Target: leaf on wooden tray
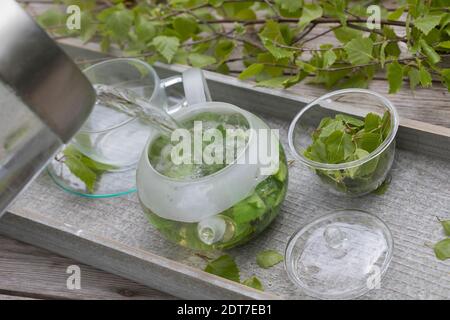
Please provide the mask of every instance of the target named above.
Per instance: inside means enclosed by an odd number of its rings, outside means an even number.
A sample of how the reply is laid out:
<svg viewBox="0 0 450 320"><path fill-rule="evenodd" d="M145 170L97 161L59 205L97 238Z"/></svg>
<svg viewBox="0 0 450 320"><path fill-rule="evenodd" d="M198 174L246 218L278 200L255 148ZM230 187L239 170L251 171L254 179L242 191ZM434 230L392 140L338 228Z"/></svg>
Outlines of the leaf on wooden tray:
<svg viewBox="0 0 450 320"><path fill-rule="evenodd" d="M445 234L448 236L450 236L450 220L439 220L441 224L444 229Z"/></svg>
<svg viewBox="0 0 450 320"><path fill-rule="evenodd" d="M235 261L230 255L226 254L208 263L205 269L206 272L228 279L236 282L240 282L240 273Z"/></svg>
<svg viewBox="0 0 450 320"><path fill-rule="evenodd" d="M435 244L434 249L435 254L438 259L443 260L450 259L450 238L446 238L448 239L444 239Z"/></svg>
<svg viewBox="0 0 450 320"><path fill-rule="evenodd" d="M259 267L267 269L283 261L284 259L283 255L274 250L267 250L261 252L257 254L256 260Z"/></svg>
<svg viewBox="0 0 450 320"><path fill-rule="evenodd" d="M245 285L261 291L264 291L264 288L261 282L256 276L253 276L249 278L243 281L243 282L241 283Z"/></svg>

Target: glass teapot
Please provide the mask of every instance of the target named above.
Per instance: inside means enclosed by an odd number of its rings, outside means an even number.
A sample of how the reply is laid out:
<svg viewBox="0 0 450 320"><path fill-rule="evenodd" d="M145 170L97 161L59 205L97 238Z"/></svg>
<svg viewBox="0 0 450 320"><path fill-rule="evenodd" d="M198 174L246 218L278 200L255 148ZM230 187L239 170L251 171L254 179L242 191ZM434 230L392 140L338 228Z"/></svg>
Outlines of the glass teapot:
<svg viewBox="0 0 450 320"><path fill-rule="evenodd" d="M3 0L0 12L0 38L2 42L0 50L0 217L8 205L44 166L61 145L72 137L88 116L95 101L95 93L89 82L77 67L65 54L27 14L14 0Z"/></svg>
<svg viewBox="0 0 450 320"><path fill-rule="evenodd" d="M151 224L170 240L185 247L197 250L209 250L230 248L245 243L266 228L276 217L286 194L288 179L288 173L285 155L279 140L277 131L272 130L257 116L236 106L227 103L206 101L198 98L194 104L190 103L170 115L184 128L176 139L165 137L156 132L151 135L141 157L137 172L137 188L140 201ZM227 154L220 161L214 162L207 155L218 156L218 150ZM211 144L218 148L211 152ZM230 143L234 139L237 145ZM183 162L176 155L187 161Z"/></svg>

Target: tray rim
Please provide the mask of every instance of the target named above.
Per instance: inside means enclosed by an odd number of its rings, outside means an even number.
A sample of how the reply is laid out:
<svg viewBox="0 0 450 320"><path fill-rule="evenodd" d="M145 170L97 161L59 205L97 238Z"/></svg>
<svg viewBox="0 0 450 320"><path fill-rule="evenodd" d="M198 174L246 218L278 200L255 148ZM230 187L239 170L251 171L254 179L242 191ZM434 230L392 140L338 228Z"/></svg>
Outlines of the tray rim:
<svg viewBox="0 0 450 320"><path fill-rule="evenodd" d="M207 273L201 270L164 257L149 251L141 250L85 231L81 233L74 227L44 216L38 212L29 210L9 209L1 221L6 223L0 223L0 232L9 236L47 249L99 268L139 282L164 292L188 299L197 298L203 299L214 298L223 299L224 297L238 299L282 299L278 295L268 292L262 292L235 282ZM45 239L46 235L42 234L28 235L26 227L36 230L50 228L55 234L62 233L73 240L87 241L87 245L100 245L115 251L120 255L141 260L155 268L162 268L172 276L179 277L184 277L186 281L192 281L193 286L204 286L213 291L203 293L197 292L193 294L186 290L180 290L183 288L164 287L164 280L144 279L126 273L122 270L118 270L104 262L99 258L84 258L73 252L68 252L59 245L52 244L50 240ZM236 78L211 72L205 72L208 80L219 82L226 81L228 85L265 94L275 95L279 97L294 100L306 104L314 99L277 89L272 89L257 87L251 81L242 81ZM423 122L401 118L400 127L439 136L450 140L450 128L430 124ZM156 66L171 72L180 72L186 69L186 66L176 65L166 65L159 62ZM99 55L98 51L76 45L77 48L95 52ZM164 272L158 271L163 277ZM23 225L16 223L22 221Z"/></svg>

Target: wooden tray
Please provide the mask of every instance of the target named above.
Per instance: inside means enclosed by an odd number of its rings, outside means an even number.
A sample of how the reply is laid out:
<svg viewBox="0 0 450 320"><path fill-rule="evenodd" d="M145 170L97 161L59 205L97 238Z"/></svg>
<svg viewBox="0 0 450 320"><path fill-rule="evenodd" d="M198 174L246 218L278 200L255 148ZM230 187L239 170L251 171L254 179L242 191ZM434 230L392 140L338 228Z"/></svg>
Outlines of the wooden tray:
<svg viewBox="0 0 450 320"><path fill-rule="evenodd" d="M327 194L319 185L311 182L311 172L298 162L290 168L290 181L287 198L279 216L266 232L248 244L228 252L236 258L243 279L255 275L261 279L267 291L261 292L201 271L206 263L192 252L172 244L160 236L146 220L135 194L119 198L96 200L82 198L67 194L56 186L44 172L14 204L0 221L0 233L50 250L182 298L259 299L301 299L309 298L288 279L282 263L266 271L258 267L255 260L256 254L263 249L273 249L283 252L288 239L297 229L319 216L338 208L350 207L364 209L377 215L387 223L393 233L395 244L393 260L380 288L365 295L363 299L450 298L450 261L438 261L426 243L433 243L444 237L436 216L450 218L450 129L409 120L402 119L398 137L398 148L392 174L392 183L387 193L381 196L371 195L356 199L348 199ZM291 119L310 99L287 93L286 91L257 88L250 83L214 73L206 73L214 100L233 103L261 115L271 127L280 128L282 142L286 149L288 158L292 159L286 144L287 128ZM72 56L83 58L103 57L99 54L73 47L65 47ZM157 71L163 77L182 71L184 67L157 65Z"/></svg>

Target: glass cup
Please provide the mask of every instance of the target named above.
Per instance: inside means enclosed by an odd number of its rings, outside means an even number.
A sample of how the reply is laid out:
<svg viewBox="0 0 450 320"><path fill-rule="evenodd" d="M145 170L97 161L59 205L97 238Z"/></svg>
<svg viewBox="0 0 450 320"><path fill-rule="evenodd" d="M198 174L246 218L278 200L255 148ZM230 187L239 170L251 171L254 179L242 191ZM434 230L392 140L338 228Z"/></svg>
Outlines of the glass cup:
<svg viewBox="0 0 450 320"><path fill-rule="evenodd" d="M294 156L313 171L321 184L334 194L356 196L360 196L374 191L384 182L393 163L395 151L395 138L399 124L399 119L397 111L391 102L380 94L364 89L344 89L325 94L304 107L296 116L290 126L288 134L289 146ZM305 151L313 142L312 135L324 117L334 118L338 114L356 116L362 120L370 112L375 113L382 117L387 111L389 116L388 123L389 131L381 144L375 150L360 158L349 162L333 164L314 161L305 156Z"/></svg>
<svg viewBox="0 0 450 320"><path fill-rule="evenodd" d="M109 165L117 170L123 170L136 165L149 136L149 126L140 119L104 106L97 102L92 113L81 129L74 138L72 142L79 151L95 161ZM167 96L166 89L178 83L183 82L183 75L179 75L162 80L151 66L141 60L124 58L110 60L96 64L83 71L93 85L107 85L115 88L133 91L138 97L143 98L151 105L162 109L170 114L184 105L186 101L180 96L178 101L169 101ZM189 85L200 86L200 90L204 90L204 82L199 83L198 79L189 79Z"/></svg>
<svg viewBox="0 0 450 320"><path fill-rule="evenodd" d="M151 132L158 129L141 117L132 113L119 111L113 108L102 105L101 100L97 99L92 113L72 140L70 146L88 159L82 161L93 163L98 170L94 170L97 175L95 179L95 185L89 185L81 178L64 162L65 156L64 151L49 166L50 175L57 184L65 190L78 195L97 198L118 196L136 191L136 170L138 161ZM135 98L144 101L144 107L156 109L162 114L169 115L183 108L188 105L211 100L207 85L201 70L193 68L187 70L180 75L161 80L155 70L148 64L140 60L128 58L119 58L102 62L89 67L83 71L86 76L94 86L108 86L119 92L121 89L133 93ZM183 83L183 93L176 90L175 84Z"/></svg>

